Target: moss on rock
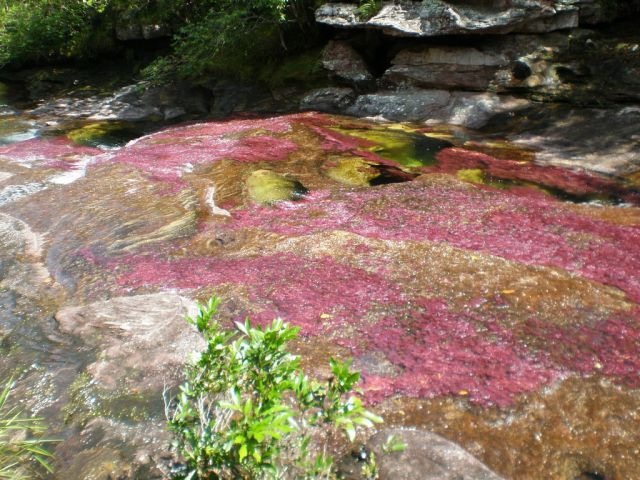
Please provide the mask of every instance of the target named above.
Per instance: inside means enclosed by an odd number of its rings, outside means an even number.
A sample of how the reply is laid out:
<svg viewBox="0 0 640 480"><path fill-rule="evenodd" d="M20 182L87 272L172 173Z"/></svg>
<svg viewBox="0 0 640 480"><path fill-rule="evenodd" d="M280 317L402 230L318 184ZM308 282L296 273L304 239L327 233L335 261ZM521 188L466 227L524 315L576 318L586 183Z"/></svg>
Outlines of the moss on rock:
<svg viewBox="0 0 640 480"><path fill-rule="evenodd" d="M274 172L270 170L256 170L247 179L246 184L249 196L253 202L264 204L271 204L279 201L294 200L299 200L309 191L298 181L294 179Z"/></svg>

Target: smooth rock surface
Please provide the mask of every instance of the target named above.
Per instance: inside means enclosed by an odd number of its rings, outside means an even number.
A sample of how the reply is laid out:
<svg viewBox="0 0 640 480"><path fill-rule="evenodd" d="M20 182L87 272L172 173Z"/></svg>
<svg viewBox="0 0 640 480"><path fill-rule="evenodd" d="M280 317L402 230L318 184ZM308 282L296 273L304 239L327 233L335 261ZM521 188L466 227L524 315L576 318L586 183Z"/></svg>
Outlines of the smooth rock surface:
<svg viewBox="0 0 640 480"><path fill-rule="evenodd" d="M488 127L491 131L498 128L509 133L508 137L517 144L536 149L536 161L541 164L553 165L569 168L578 168L587 169L609 175L628 175L640 169L640 107L632 106L605 109L577 108L567 108L558 105L550 107L540 106L533 106L522 111L521 116L497 116Z"/></svg>
<svg viewBox="0 0 640 480"><path fill-rule="evenodd" d="M367 448L371 451L377 452L376 459L379 469L380 480L505 480L492 471L477 459L458 445L430 431L395 428L387 428L380 431L367 442ZM391 435L397 442L403 442L406 446L405 450L399 452L383 453L383 447Z"/></svg>
<svg viewBox="0 0 640 480"><path fill-rule="evenodd" d="M332 40L327 44L323 50L321 59L323 67L339 79L354 84L359 84L372 81L374 77L369 70L364 60L355 49L345 42Z"/></svg>
<svg viewBox="0 0 640 480"><path fill-rule="evenodd" d="M479 90L484 90L489 86L498 68L504 66L510 62L503 53L485 52L473 47L426 47L419 50L402 50L392 61L392 66L384 73L384 80L397 84L409 83L429 88L445 88Z"/></svg>
<svg viewBox="0 0 640 480"><path fill-rule="evenodd" d="M88 367L88 372L101 388L112 389L123 387L156 391L161 391L164 386L173 384L180 376L181 367L193 352L204 348L204 341L199 333L185 321L186 314L195 314L195 305L193 301L174 294L159 293L155 294L115 298L109 300L76 307L68 307L59 311L55 317L62 331L79 337L87 344L98 349L98 359Z"/></svg>
<svg viewBox="0 0 640 480"><path fill-rule="evenodd" d="M470 128L481 128L494 116L500 113L518 111L527 105L528 101L508 96L502 96L490 93L456 92L449 92L445 90L434 90L409 89L405 90L382 92L359 96L353 105L346 109L346 113L357 116L380 117L394 121L409 121L439 123L449 123Z"/></svg>
<svg viewBox="0 0 640 480"><path fill-rule="evenodd" d="M443 118L452 98L450 93L444 90L405 90L403 91L394 91L380 92L359 96L353 105L346 110L349 115L369 117L381 116L389 120L399 121L403 120L410 121L422 121L432 118Z"/></svg>
<svg viewBox="0 0 640 480"><path fill-rule="evenodd" d="M315 110L330 113L338 113L347 109L355 100L356 96L353 89L345 87L328 87L313 90L307 93L301 101L300 106L300 110Z"/></svg>
<svg viewBox="0 0 640 480"><path fill-rule="evenodd" d="M92 95L81 98L64 96L44 101L38 106L28 112L32 115L42 115L79 118L88 118L92 120L136 121L148 121L169 120L189 114L201 115L208 112L211 94L206 89L184 85L174 85L163 87L150 87L143 82L122 87L110 96L99 95Z"/></svg>

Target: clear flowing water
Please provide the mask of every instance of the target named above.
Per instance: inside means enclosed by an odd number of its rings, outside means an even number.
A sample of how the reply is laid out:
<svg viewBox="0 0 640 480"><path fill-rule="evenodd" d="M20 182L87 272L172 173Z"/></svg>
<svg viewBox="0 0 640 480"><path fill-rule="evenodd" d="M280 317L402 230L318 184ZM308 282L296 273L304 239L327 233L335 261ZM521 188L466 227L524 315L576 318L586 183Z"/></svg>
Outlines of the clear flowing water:
<svg viewBox="0 0 640 480"><path fill-rule="evenodd" d="M223 297L221 320L229 323L249 315L258 323L279 316L302 327L302 336L295 346L310 373L320 374L328 356L351 357L362 372L365 399L393 424L425 426L459 443L506 478L575 478L592 474L614 479L630 478L639 470L640 360L640 195L632 181L536 164L534 151L458 128L387 124L309 113L272 118L203 123L174 127L125 143L140 132L135 125L4 116L0 132L0 346L0 375L18 377L16 395L26 408L44 417L57 438L55 478L162 478L168 439L163 427L163 388L179 382L180 365L199 341L181 320L192 301L217 293Z"/></svg>

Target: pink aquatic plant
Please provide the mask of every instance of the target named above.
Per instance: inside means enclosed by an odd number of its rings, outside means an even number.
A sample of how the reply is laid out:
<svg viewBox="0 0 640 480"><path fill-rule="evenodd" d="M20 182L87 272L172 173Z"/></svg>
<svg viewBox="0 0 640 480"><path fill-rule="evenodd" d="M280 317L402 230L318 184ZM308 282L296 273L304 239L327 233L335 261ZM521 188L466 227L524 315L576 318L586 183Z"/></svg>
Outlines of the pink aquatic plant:
<svg viewBox="0 0 640 480"><path fill-rule="evenodd" d="M18 163L46 168L65 170L73 169L76 163L80 160L88 156L96 156L104 153L102 150L91 147L77 145L65 137L57 137L53 138L35 138L2 146L0 146L0 157Z"/></svg>

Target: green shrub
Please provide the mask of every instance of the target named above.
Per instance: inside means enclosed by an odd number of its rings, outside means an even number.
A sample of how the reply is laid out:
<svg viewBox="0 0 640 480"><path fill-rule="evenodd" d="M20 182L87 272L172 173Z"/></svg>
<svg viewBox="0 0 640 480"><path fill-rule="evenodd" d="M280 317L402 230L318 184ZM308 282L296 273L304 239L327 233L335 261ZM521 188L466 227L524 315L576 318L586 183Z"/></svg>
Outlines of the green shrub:
<svg viewBox="0 0 640 480"><path fill-rule="evenodd" d="M145 72L148 78L157 83L165 83L178 79L201 79L209 75L252 79L266 67L279 63L283 57L298 53L314 43L315 35L313 9L318 3L314 0L142 0L135 2L124 0L0 0L0 67L19 68L25 66L94 57L123 48L115 39L116 26L122 24L142 25L160 23L167 26L174 32L171 52L166 56L159 57Z"/></svg>
<svg viewBox="0 0 640 480"><path fill-rule="evenodd" d="M181 387L174 405L166 407L170 428L175 436L177 449L187 464L181 478L196 479L334 478L333 465L325 444L318 440L320 433L332 431L353 442L359 427L371 427L382 419L363 407L360 399L351 393L360 375L350 370L348 363L330 359L332 377L324 383L311 380L301 372L299 357L287 352L287 343L296 337L298 330L277 319L263 329L251 326L248 320L243 324L237 324L237 331L223 331L214 319L220 300L213 298L205 305L200 305L197 317L187 319L204 335L208 347L186 369L186 381Z"/></svg>
<svg viewBox="0 0 640 480"><path fill-rule="evenodd" d="M148 79L155 83L162 83L175 77L197 79L211 75L251 79L266 66L279 63L283 56L298 52L313 43L315 30L312 11L315 4L312 0L199 0L185 16L182 26L173 37L172 52L168 57L161 57L144 72Z"/></svg>
<svg viewBox="0 0 640 480"><path fill-rule="evenodd" d="M20 1L10 0L0 0L0 67L9 64L13 66L41 63L80 56L85 47L86 41L91 31L94 8L80 0L24 0Z"/></svg>
<svg viewBox="0 0 640 480"><path fill-rule="evenodd" d="M49 472L53 471L48 461L51 457L51 453L47 451L43 446L51 440L45 440L39 437L45 429L39 418L26 417L15 407L8 407L7 403L13 384L10 379L0 393L0 479L11 480L25 480L32 478L37 468L41 468Z"/></svg>

